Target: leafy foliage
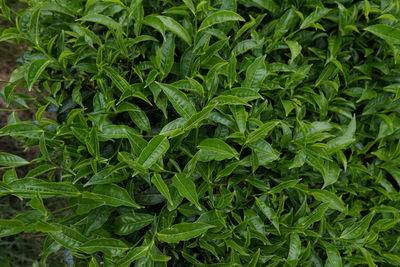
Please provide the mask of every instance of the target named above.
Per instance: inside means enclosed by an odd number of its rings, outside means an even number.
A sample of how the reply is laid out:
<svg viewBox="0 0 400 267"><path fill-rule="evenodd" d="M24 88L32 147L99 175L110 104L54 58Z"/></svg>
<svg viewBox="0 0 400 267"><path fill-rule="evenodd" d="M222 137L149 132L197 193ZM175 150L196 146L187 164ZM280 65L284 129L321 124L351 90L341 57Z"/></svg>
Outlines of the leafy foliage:
<svg viewBox="0 0 400 267"><path fill-rule="evenodd" d="M40 155L31 162L9 153L0 153L0 163L6 171L0 183L0 196L12 195L29 200L27 204L31 209L15 217L0 219L0 237L38 231L47 235L40 261L44 264L49 255L63 248L71 250L76 264L87 266L153 266L381 266L400 266L400 83L399 79L400 3L394 0L334 1L292 0L183 0L102 0L30 0L30 6L14 16L2 0L0 7L4 18L15 22L15 27L2 29L0 41L27 41L31 46L1 94L5 102L22 109L34 105L36 112L35 121L20 121L15 111L10 115L8 125L0 130L0 136L12 136L29 147L40 146ZM29 164L36 166L23 177L18 177L14 168ZM16 92L17 86L36 91L38 98ZM48 204L61 198L69 200L65 206L55 209Z"/></svg>

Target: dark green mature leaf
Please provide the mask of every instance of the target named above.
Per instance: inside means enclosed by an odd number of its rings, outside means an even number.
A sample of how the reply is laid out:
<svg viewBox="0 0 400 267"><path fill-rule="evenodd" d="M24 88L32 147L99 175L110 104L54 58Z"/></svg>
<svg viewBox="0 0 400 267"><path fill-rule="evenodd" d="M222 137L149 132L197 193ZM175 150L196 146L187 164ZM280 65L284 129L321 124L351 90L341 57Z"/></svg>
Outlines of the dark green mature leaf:
<svg viewBox="0 0 400 267"><path fill-rule="evenodd" d="M119 235L127 235L139 230L153 222L154 218L152 215L143 213L135 213L133 214L125 214L120 216L116 219L115 226L115 233Z"/></svg>
<svg viewBox="0 0 400 267"><path fill-rule="evenodd" d="M400 15L398 1L341 0L333 1L220 0L216 1L138 0L56 0L27 1L15 11L13 1L0 0L0 42L4 42L6 66L16 67L9 76L5 67L3 77L9 77L0 91L1 118L0 141L0 235L8 250L0 250L0 258L7 264L9 255L19 255L8 261L17 266L37 265L36 258L41 257L39 265L122 266L399 266L400 178L400 84L399 73ZM23 233L46 237L41 255L27 255L18 236ZM12 56L22 49L23 55L12 65ZM20 199L15 203L9 203L13 196ZM66 257L51 256L58 251Z"/></svg>

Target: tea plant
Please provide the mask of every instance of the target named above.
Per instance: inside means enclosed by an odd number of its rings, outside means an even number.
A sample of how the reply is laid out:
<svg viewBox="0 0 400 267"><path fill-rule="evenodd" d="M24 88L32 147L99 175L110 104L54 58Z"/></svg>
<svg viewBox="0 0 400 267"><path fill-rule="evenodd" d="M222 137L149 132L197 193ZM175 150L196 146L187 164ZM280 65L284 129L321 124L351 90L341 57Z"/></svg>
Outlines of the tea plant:
<svg viewBox="0 0 400 267"><path fill-rule="evenodd" d="M14 15L1 0L2 17L16 24L1 30L0 40L10 42L28 42L30 48L0 94L12 112L6 126L0 130L0 136L12 136L28 147L39 146L40 154L31 162L10 153L0 153L0 165L6 170L0 183L0 196L13 195L26 200L27 212L0 220L0 237L25 233L42 233L47 236L41 255L41 264L45 265L48 256L62 249L72 254L73 265L89 266L400 266L400 64L400 2L396 0L324 0L182 0L28 0L29 7ZM18 109L36 109L35 120L21 121L18 117ZM17 176L15 169L29 164L34 167L22 177Z"/></svg>

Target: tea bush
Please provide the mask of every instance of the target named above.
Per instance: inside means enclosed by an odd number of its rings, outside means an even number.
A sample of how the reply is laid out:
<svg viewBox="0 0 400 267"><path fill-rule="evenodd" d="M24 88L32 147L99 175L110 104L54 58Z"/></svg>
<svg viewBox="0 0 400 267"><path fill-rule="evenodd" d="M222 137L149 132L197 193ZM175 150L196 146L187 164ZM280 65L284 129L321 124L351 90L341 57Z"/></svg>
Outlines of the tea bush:
<svg viewBox="0 0 400 267"><path fill-rule="evenodd" d="M83 266L400 266L400 260L400 53L400 2L396 0L281 0L26 0L30 6L15 14L1 1L2 16L16 26L1 29L0 41L27 42L30 48L24 55L1 94L12 112L5 127L0 130L0 136L12 136L28 148L38 146L41 153L31 162L11 153L0 153L0 164L5 171L0 186L0 196L13 195L26 200L26 212L0 220L0 236L16 235L23 232L46 234L40 264L45 265L48 256L62 249L69 253L69 264ZM33 108L36 112L34 120L20 121L17 110ZM18 177L15 167L33 166L23 177Z"/></svg>

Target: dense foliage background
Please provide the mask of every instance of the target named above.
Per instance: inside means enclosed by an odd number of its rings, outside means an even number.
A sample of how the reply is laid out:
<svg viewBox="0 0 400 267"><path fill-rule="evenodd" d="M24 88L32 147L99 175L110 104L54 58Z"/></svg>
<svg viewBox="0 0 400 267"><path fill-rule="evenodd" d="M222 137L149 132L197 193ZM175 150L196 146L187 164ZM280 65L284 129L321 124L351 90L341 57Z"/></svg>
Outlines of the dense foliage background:
<svg viewBox="0 0 400 267"><path fill-rule="evenodd" d="M0 30L0 40L17 46L26 43L30 46L0 93L9 110L7 125L0 130L0 136L14 138L28 148L37 147L40 152L30 162L11 151L0 153L0 194L2 198L18 197L23 208L0 216L0 237L33 233L44 237L41 255L33 255L44 266L50 255L61 255L59 261L72 266L400 266L400 66L400 2L396 0L355 1L281 0L28 0L20 11L11 11L4 0L0 0L2 18L9 23ZM18 112L27 109L36 111L33 119L22 119Z"/></svg>

